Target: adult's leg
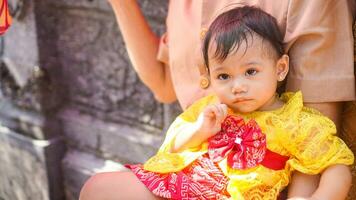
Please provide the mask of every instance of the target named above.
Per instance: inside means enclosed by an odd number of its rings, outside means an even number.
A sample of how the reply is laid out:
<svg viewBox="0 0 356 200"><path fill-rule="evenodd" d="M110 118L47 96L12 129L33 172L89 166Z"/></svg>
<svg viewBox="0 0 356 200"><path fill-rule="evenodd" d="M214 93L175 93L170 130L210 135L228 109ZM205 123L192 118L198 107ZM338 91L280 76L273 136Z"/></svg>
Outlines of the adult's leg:
<svg viewBox="0 0 356 200"><path fill-rule="evenodd" d="M344 111L342 117L342 125L340 133L340 136L345 142L352 151L353 151L354 155L356 155L356 101L351 101L353 102L346 102L344 107ZM356 199L356 167L354 163L351 168L352 176L353 181L352 179L353 184L352 185L347 199Z"/></svg>
<svg viewBox="0 0 356 200"><path fill-rule="evenodd" d="M155 199L163 199L154 195L150 192L142 182L130 171L126 171L124 172L110 172L100 173L95 175L88 180L84 185L81 191L79 200L120 200L124 199L127 200L136 199L140 200L144 199L146 200Z"/></svg>

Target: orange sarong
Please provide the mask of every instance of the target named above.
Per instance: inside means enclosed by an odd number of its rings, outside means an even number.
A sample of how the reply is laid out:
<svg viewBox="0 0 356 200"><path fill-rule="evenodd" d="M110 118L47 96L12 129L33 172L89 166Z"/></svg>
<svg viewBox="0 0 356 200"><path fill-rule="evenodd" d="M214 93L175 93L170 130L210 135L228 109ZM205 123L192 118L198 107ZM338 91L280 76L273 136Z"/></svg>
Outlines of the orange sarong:
<svg viewBox="0 0 356 200"><path fill-rule="evenodd" d="M4 34L9 27L12 21L12 19L9 12L9 9L7 0L0 0L0 35Z"/></svg>

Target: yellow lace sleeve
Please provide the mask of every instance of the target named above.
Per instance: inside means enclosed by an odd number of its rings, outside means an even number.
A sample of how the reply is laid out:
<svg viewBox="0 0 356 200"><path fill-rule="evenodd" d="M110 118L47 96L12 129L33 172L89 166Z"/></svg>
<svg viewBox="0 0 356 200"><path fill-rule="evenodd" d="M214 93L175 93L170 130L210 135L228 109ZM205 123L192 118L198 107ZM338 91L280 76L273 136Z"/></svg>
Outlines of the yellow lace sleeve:
<svg viewBox="0 0 356 200"><path fill-rule="evenodd" d="M331 120L312 109L304 107L298 116L297 123L293 120L290 122L284 122L284 125L287 131L282 137L282 142L291 155L291 158L288 163L292 169L308 174L317 174L319 173L330 165L339 164L351 165L354 160L354 155L342 140L335 135L336 131L335 125Z"/></svg>
<svg viewBox="0 0 356 200"><path fill-rule="evenodd" d="M157 154L149 159L144 165L144 169L155 172L162 173L175 172L180 171L196 159L203 154L207 152L207 143L204 143L198 147L187 149L181 152L175 153L171 153L172 146L177 135L191 130L190 127L196 120L200 112L209 104L214 103L217 97L211 96L203 98L195 103L179 116L176 119L171 125L167 132L166 137Z"/></svg>

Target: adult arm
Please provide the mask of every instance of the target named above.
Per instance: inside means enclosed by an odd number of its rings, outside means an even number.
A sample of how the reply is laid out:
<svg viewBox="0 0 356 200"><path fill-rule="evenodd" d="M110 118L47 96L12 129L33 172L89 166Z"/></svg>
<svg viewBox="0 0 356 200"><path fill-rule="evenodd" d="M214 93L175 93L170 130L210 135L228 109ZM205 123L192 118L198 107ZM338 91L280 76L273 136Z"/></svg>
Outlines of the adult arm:
<svg viewBox="0 0 356 200"><path fill-rule="evenodd" d="M108 0L113 9L127 49L129 57L135 70L142 81L154 94L155 98L160 102L169 103L175 101L176 97L171 79L170 70L165 64L156 59L159 47L159 38L153 32L149 26L136 0Z"/></svg>

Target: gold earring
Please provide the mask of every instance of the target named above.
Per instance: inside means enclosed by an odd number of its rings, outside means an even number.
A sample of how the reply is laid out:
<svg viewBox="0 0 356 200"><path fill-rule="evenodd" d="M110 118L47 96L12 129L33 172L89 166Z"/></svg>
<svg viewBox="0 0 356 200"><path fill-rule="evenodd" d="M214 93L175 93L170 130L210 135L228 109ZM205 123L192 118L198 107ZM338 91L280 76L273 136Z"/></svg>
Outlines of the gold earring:
<svg viewBox="0 0 356 200"><path fill-rule="evenodd" d="M210 82L208 78L209 77L203 76L201 76L200 79L200 86L202 89L206 89L210 84Z"/></svg>
<svg viewBox="0 0 356 200"><path fill-rule="evenodd" d="M278 81L283 81L284 79L284 78L281 74L278 79Z"/></svg>

